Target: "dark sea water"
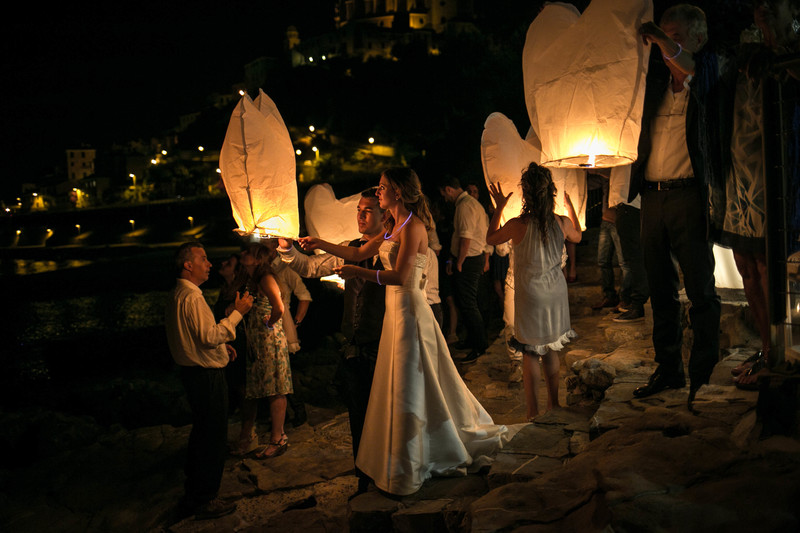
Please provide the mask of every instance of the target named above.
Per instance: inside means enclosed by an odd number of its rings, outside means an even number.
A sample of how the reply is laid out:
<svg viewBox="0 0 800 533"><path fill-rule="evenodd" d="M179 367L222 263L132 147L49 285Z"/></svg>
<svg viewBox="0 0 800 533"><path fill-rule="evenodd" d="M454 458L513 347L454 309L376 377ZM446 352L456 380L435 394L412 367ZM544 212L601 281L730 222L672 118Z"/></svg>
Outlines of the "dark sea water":
<svg viewBox="0 0 800 533"><path fill-rule="evenodd" d="M40 407L89 416L104 423L121 423L127 427L165 423L184 423L185 410L179 408L182 392L177 373L167 347L163 316L167 294L174 284L172 264L175 245L116 247L88 253L84 250L50 251L33 258L0 257L0 289L4 303L0 308L0 321L3 325L3 344L0 353L0 399L5 410L16 410ZM314 298L301 338L305 353L293 360L293 369L302 375L304 366L336 365L331 356L315 361L312 354L324 349L326 340L337 331L341 315L341 296L317 281L309 280L307 284ZM201 287L209 303L216 302L220 281L212 268L212 278ZM211 262L216 266L238 247L207 247Z"/></svg>

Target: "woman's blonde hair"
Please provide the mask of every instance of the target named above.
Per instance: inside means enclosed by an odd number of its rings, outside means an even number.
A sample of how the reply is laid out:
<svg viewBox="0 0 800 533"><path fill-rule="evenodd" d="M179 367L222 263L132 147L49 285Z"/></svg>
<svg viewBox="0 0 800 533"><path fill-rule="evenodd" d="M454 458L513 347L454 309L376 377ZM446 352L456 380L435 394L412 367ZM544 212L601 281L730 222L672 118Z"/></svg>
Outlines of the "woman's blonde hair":
<svg viewBox="0 0 800 533"><path fill-rule="evenodd" d="M407 209L415 214L423 223L426 229L429 230L433 227L433 219L426 198L422 192L420 179L414 170L408 167L392 167L383 171L381 175L389 181L397 195ZM396 223L390 213L385 223L387 230L391 231Z"/></svg>

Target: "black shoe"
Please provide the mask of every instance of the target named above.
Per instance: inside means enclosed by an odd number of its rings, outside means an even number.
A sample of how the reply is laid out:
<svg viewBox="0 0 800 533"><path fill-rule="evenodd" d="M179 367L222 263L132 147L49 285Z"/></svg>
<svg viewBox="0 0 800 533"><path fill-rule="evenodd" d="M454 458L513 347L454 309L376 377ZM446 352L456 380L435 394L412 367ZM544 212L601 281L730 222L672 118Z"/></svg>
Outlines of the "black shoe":
<svg viewBox="0 0 800 533"><path fill-rule="evenodd" d="M622 313L613 319L614 322L621 323L627 323L640 321L644 320L644 313L643 309L636 308L632 308Z"/></svg>
<svg viewBox="0 0 800 533"><path fill-rule="evenodd" d="M475 350L473 350L459 362L463 364L471 364L475 362L482 354L483 356L483 352L479 352Z"/></svg>
<svg viewBox="0 0 800 533"><path fill-rule="evenodd" d="M650 377L647 384L636 388L633 393L634 397L639 398L647 397L667 389L679 389L685 387L685 378L683 374L668 373L661 370L660 366Z"/></svg>

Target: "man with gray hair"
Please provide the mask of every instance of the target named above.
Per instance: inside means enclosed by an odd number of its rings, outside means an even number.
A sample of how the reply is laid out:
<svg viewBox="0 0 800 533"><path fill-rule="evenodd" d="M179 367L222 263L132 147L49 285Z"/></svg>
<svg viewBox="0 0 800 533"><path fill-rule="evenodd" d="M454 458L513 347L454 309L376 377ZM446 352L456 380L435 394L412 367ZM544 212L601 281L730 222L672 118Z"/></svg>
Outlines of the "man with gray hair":
<svg viewBox="0 0 800 533"><path fill-rule="evenodd" d="M719 345L720 300L715 290L714 270L715 264L708 228L708 185L724 174L723 139L711 129L720 120L717 112L721 60L708 46L705 13L695 6L680 4L665 10L658 27L650 21L639 29L643 39L658 46L656 61L652 61L648 74L638 159L633 166L629 201L641 192L641 245L651 295L654 323L652 338L658 367L647 383L634 391L634 396L641 398L669 389L683 388L685 383L682 355L681 305L679 299L679 278L673 256L680 267L687 295L691 303L689 315L694 338L689 363L690 390L688 402L690 409L697 390L708 381L718 359Z"/></svg>
<svg viewBox="0 0 800 533"><path fill-rule="evenodd" d="M189 242L180 246L176 254L176 286L170 293L166 304L165 325L170 352L178 365L192 415L192 428L189 439L185 469L186 478L183 508L197 519L217 518L233 512L237 507L234 503L223 501L217 497L225 461L228 423L228 389L224 371L229 361L236 358L236 351L226 343L235 339L236 326L253 305L253 297L246 292L242 295L236 294L234 309L229 316L217 322L199 287L203 283L208 280L211 264L201 243Z"/></svg>

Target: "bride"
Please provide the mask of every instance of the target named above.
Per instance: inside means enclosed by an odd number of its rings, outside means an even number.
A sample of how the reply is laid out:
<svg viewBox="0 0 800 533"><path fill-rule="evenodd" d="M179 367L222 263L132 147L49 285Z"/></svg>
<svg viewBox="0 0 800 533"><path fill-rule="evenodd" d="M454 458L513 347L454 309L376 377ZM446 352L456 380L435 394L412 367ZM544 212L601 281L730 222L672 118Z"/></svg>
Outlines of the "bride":
<svg viewBox="0 0 800 533"><path fill-rule="evenodd" d="M425 297L423 275L426 263L427 235L432 220L417 174L411 168L390 168L382 173L377 192L380 207L387 211L386 232L371 239L359 248L339 246L313 237L301 238L300 243L305 250L321 249L355 263L379 253L386 270L372 270L352 265L343 265L337 272L344 279L359 278L386 286L386 310L370 397L356 465L372 478L378 488L394 495L412 495L431 475L465 475L468 467L480 467L488 462L487 456L497 451L508 436L507 427L497 425L464 384L453 363L445 340Z"/></svg>

